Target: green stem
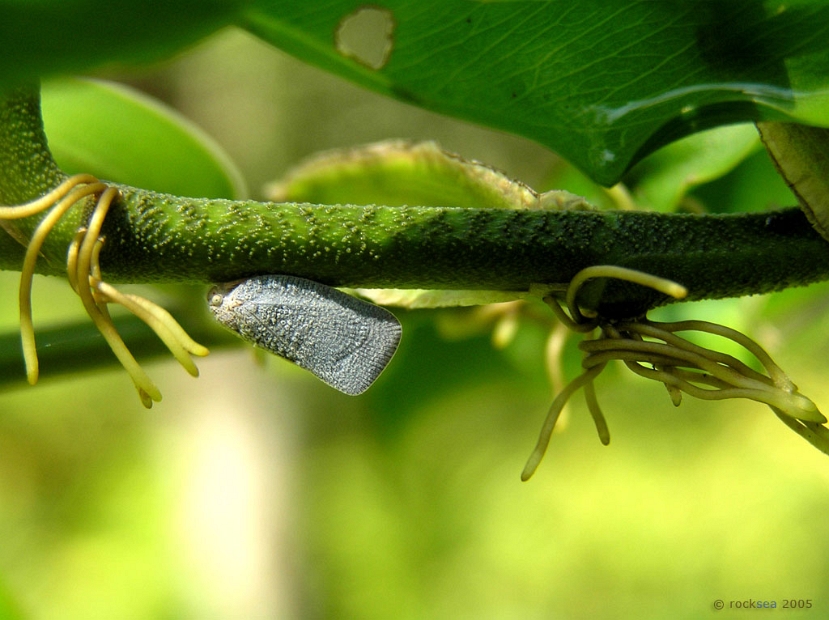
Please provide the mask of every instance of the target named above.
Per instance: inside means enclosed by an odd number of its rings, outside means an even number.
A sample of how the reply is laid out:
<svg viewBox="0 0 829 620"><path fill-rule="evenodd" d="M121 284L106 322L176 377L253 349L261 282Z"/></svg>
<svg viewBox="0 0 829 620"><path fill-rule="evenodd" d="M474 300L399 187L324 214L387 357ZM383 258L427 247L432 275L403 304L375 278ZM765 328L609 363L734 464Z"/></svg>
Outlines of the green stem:
<svg viewBox="0 0 829 620"><path fill-rule="evenodd" d="M687 300L727 297L768 292L829 278L829 248L798 209L742 215L690 215L641 212L556 211L422 207L346 206L193 199L159 194L121 186L122 198L111 209L103 228L106 239L100 262L108 282L220 282L263 273L293 274L336 286L502 290L526 291L532 284L565 285L581 268L608 263L640 270L679 282L690 290ZM0 199L7 204L28 200L42 194L64 178L50 157L41 125L35 89L14 92L0 103L0 151L4 170L0 176ZM583 286L579 302L608 316L632 315L669 301L664 295L635 284L596 279ZM76 229L83 224L88 209L74 207L48 238L38 272L62 275L67 247ZM3 251L9 242L0 245L0 269L19 269L19 253ZM30 234L40 215L16 223L19 234Z"/></svg>

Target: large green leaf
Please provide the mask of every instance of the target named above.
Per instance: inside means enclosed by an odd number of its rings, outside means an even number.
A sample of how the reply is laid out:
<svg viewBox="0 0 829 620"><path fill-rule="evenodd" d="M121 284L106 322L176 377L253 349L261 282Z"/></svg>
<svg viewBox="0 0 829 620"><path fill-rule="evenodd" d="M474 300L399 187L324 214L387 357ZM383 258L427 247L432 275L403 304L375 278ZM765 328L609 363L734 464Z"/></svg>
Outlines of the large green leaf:
<svg viewBox="0 0 829 620"><path fill-rule="evenodd" d="M824 0L802 0L788 3L754 0L582 0L578 2L553 0L380 0L369 5L353 0L324 0L297 2L286 0L256 0L246 12L246 28L292 54L373 89L431 109L524 135L557 151L604 184L612 184L634 163L659 147L698 130L740 121L782 118L829 126L829 7Z"/></svg>
<svg viewBox="0 0 829 620"><path fill-rule="evenodd" d="M385 0L367 3L352 0L35 0L0 0L0 85L47 74L82 71L116 62L142 62L166 56L230 23L238 23L289 53L371 88L414 104L526 136L557 151L601 183L612 184L633 164L655 149L698 130L748 120L789 120L829 127L829 7L824 0L684 0Z"/></svg>

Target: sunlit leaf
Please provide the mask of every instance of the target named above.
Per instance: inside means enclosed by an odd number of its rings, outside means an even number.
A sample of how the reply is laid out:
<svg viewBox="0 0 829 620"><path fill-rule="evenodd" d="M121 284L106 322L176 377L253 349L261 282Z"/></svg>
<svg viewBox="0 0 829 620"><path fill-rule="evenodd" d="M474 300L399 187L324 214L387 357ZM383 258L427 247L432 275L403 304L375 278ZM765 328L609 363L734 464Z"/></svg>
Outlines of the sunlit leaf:
<svg viewBox="0 0 829 620"><path fill-rule="evenodd" d="M45 126L51 150L60 166L69 173L90 173L104 179L162 192L195 197L244 197L245 191L241 174L214 141L179 114L145 95L123 86L96 81L69 79L46 81L42 90L42 105Z"/></svg>
<svg viewBox="0 0 829 620"><path fill-rule="evenodd" d="M481 162L464 160L461 156L442 150L435 142L388 141L348 149L334 150L317 155L291 170L286 176L268 188L268 197L275 201L308 202L323 204L368 204L486 208L570 209L589 208L582 198L565 191L553 191L540 194L524 184Z"/></svg>

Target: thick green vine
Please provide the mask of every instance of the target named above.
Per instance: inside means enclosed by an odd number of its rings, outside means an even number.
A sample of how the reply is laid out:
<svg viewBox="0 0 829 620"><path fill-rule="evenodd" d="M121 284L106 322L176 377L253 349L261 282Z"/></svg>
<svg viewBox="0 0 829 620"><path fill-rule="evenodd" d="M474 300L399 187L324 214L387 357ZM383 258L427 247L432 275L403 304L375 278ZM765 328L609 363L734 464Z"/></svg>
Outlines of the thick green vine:
<svg viewBox="0 0 829 620"><path fill-rule="evenodd" d="M689 290L687 301L763 293L829 279L829 248L798 209L738 215L696 215L622 211L555 211L429 207L400 207L271 203L183 198L118 185L120 197L115 200L101 231L107 240L100 255L101 267L111 282L215 282L268 273L292 274L336 286L527 291L534 283L562 288L581 270L595 264L612 264L640 270L679 282ZM0 106L0 204L20 204L44 194L65 179L51 158L42 129L35 88L25 88L5 96ZM584 286L578 302L607 316L634 316L670 300L667 296L638 285L599 279ZM72 208L46 238L36 272L55 275L64 273L66 250L78 228L84 225L93 201L90 197L83 208ZM19 269L23 249L12 238L25 243L41 217L36 216L4 224L9 233L0 240L0 269Z"/></svg>

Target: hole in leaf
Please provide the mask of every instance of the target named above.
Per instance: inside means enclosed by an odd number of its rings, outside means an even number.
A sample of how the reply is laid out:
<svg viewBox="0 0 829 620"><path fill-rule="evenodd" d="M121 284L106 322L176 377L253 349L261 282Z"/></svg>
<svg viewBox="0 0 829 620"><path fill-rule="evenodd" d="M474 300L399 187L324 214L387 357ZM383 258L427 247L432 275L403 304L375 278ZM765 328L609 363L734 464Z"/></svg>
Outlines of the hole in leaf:
<svg viewBox="0 0 829 620"><path fill-rule="evenodd" d="M393 48L393 33L396 25L390 10L375 6L363 6L345 17L340 21L335 34L335 45L338 52L344 56L351 58L372 69L378 70L384 67L388 61Z"/></svg>

